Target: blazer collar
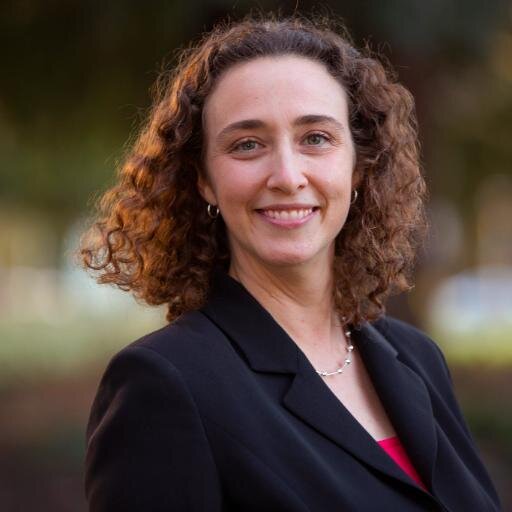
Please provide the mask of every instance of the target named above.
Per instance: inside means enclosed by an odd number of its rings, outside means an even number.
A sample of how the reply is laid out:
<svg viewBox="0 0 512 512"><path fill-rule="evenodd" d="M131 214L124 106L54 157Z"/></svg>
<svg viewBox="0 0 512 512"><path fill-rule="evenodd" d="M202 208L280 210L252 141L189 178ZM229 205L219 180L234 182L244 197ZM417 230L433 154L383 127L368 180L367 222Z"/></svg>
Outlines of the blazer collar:
<svg viewBox="0 0 512 512"><path fill-rule="evenodd" d="M218 270L214 274L209 298L202 311L228 335L231 340L235 342L244 353L252 369L259 371L264 371L280 373L297 373L298 366L299 349L283 328L279 325L266 309L251 295L244 286L228 274Z"/></svg>
<svg viewBox="0 0 512 512"><path fill-rule="evenodd" d="M253 370L280 373L297 373L299 369L299 359L302 353L297 345L271 315L248 291L242 284L223 271L216 271L213 276L212 286L208 300L202 311L222 329L239 347L244 353L250 365ZM378 330L366 321L361 327L353 331L353 335L359 347L363 348L370 358L374 360L375 350L388 358L395 358L398 353L395 349Z"/></svg>
<svg viewBox="0 0 512 512"><path fill-rule="evenodd" d="M387 455L337 398L314 369L307 358L296 344L263 306L237 281L224 272L217 272L214 278L209 298L202 310L243 352L251 368L259 372L289 373L295 375L283 398L283 405L306 423L363 462L404 483L419 488ZM431 488L437 443L431 403L428 392L422 379L410 368L400 360L400 354L374 326L367 322L352 332L352 339L363 360L374 385L400 439L425 483Z"/></svg>

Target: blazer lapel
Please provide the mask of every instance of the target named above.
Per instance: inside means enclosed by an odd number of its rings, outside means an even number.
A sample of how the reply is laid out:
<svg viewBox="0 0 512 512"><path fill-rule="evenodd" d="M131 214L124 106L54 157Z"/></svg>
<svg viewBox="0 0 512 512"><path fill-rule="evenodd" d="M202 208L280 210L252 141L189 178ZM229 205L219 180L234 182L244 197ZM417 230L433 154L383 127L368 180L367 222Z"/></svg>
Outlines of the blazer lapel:
<svg viewBox="0 0 512 512"><path fill-rule="evenodd" d="M392 460L344 406L316 373L312 367L305 369L309 363L303 363L301 357L301 365L304 364L304 369L298 372L283 399L284 406L320 433L361 461L387 475L410 485L417 486Z"/></svg>
<svg viewBox="0 0 512 512"><path fill-rule="evenodd" d="M315 371L302 351L273 318L240 283L224 273L216 273L209 298L202 310L238 347L244 354L250 367L256 372L290 373L294 377L283 399L283 405L298 418L364 463L384 473L405 483L419 488L392 460L343 405ZM360 351L371 378L397 432L413 462L426 482L430 486L436 442L429 397L425 387L419 376L398 360L396 351L376 329L367 323L361 329L353 331L353 340Z"/></svg>
<svg viewBox="0 0 512 512"><path fill-rule="evenodd" d="M365 323L361 328L353 331L353 338L359 349L369 374L383 404L396 430L399 437L418 472L429 488L431 488L434 467L437 450L437 438L433 412L429 394L424 382L420 376L400 360L400 355L379 331L369 323Z"/></svg>

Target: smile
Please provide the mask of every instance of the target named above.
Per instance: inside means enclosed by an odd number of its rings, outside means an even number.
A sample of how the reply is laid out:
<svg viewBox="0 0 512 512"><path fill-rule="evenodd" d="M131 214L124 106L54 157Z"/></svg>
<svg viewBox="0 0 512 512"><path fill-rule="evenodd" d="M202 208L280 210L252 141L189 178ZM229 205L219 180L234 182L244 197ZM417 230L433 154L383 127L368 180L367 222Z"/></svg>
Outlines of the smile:
<svg viewBox="0 0 512 512"><path fill-rule="evenodd" d="M319 208L317 207L311 207L307 208L279 209L259 209L255 211L267 221L272 224L288 228L294 228L302 225L311 219Z"/></svg>

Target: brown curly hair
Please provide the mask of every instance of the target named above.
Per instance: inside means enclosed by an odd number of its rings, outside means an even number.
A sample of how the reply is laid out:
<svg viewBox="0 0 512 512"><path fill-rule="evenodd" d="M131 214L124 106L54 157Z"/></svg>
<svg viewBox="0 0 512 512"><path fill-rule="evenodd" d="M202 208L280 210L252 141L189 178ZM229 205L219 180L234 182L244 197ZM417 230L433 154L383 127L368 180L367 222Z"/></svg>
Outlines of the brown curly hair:
<svg viewBox="0 0 512 512"><path fill-rule="evenodd" d="M356 50L339 21L324 16L307 19L299 14L289 17L250 15L238 22L222 21L196 43L180 52L177 64L172 71L162 73L156 83L154 101L147 120L119 169L117 183L100 198L99 217L82 238L79 251L82 265L96 274L99 283L112 283L150 305L168 304L168 322L185 312L200 307L207 298L213 272L217 267L228 268L230 259L225 225L220 216L214 223L207 214L206 205L197 188L197 178L205 172L202 117L203 105L220 75L236 63L260 57L292 54L309 58L324 64L329 73L345 88L348 97L350 127L356 151L355 179L359 194L335 243L334 277L334 305L347 324L357 325L366 320L373 320L382 314L387 296L410 288L410 274L417 248L426 227L424 208L425 183L420 170L416 121L412 96L368 49Z"/></svg>

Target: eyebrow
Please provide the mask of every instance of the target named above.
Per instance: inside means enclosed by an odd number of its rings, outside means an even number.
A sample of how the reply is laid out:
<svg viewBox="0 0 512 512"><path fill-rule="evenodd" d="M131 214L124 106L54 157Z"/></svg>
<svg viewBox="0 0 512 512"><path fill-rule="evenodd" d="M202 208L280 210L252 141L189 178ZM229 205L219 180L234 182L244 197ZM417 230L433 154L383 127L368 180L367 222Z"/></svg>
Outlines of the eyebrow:
<svg viewBox="0 0 512 512"><path fill-rule="evenodd" d="M258 119L247 119L234 122L228 125L218 134L217 138L218 142L234 131L239 130L265 128L266 123ZM343 124L333 117L327 115L313 114L308 114L296 118L293 123L294 126L302 126L321 123L326 123L334 125L338 130L343 130Z"/></svg>

